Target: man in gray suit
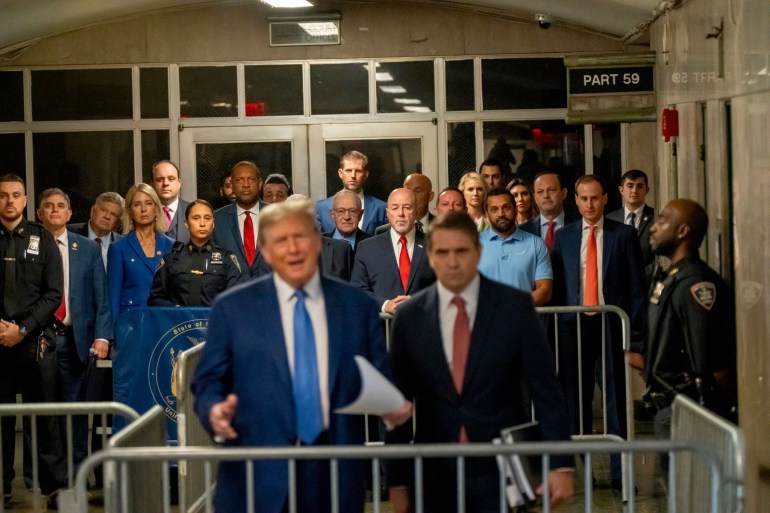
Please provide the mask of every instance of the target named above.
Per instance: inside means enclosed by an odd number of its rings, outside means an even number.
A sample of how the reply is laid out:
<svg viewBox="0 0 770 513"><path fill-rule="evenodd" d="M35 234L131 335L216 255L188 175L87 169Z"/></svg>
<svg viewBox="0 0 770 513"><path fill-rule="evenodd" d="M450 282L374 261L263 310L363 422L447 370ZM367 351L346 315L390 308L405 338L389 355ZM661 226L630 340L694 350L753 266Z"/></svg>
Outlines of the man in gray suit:
<svg viewBox="0 0 770 513"><path fill-rule="evenodd" d="M167 227L166 235L177 241L188 242L189 238L189 232L184 222L185 212L188 203L180 198L181 180L178 166L169 160L161 160L153 166L152 185L160 199Z"/></svg>

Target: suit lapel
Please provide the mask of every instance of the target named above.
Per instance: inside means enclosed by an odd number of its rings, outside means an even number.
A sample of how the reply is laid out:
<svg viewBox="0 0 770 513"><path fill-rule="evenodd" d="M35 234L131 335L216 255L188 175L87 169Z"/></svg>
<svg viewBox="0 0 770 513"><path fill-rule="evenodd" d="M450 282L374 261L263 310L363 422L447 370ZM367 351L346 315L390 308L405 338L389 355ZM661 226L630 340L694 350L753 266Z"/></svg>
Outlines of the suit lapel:
<svg viewBox="0 0 770 513"><path fill-rule="evenodd" d="M129 246L133 251L140 262L147 267L150 271L154 273L155 268L150 262L154 262L154 258L151 260L146 257L137 236L135 232L130 232L128 235L128 242ZM158 235L156 233L156 250L158 246L159 239Z"/></svg>
<svg viewBox="0 0 770 513"><path fill-rule="evenodd" d="M483 356L487 351L485 347L487 340L495 335L487 333L486 328L494 325L494 313L496 305L491 302L485 294L485 288L484 277L481 278L476 314L471 335L471 339L463 382L463 390L467 390L468 385L471 381L480 365L480 362Z"/></svg>
<svg viewBox="0 0 770 513"><path fill-rule="evenodd" d="M69 245L68 250L69 264L68 275L65 277L68 281L69 288L70 294L69 292L70 300L72 297L72 284L71 276L81 276L80 267L80 259L77 252L79 248L77 242L68 237Z"/></svg>
<svg viewBox="0 0 770 513"><path fill-rule="evenodd" d="M229 216L228 223L231 234L236 243L238 250L243 261L247 261L244 250L243 241L240 232L237 207L234 203L232 206L232 215ZM255 259L256 262L256 256Z"/></svg>
<svg viewBox="0 0 770 513"><path fill-rule="evenodd" d="M653 209L645 204L644 210L643 208L642 218L639 225L638 232L639 235L642 236L647 228L653 221L654 214L653 213Z"/></svg>
<svg viewBox="0 0 770 513"><path fill-rule="evenodd" d="M321 281L324 292L324 300L326 308L328 333L328 380L330 409L337 407L332 403L335 397L335 387L337 383L337 375L339 371L342 348L339 347L340 341L345 340L344 323L338 322L331 322L332 319L343 319L346 315L344 308L339 299L336 295L326 292L327 286L323 277Z"/></svg>
<svg viewBox="0 0 770 513"><path fill-rule="evenodd" d="M612 225L612 220L609 224L605 218L604 226L603 243L602 266L602 276L606 276L608 265L612 256L612 251L615 244L615 239L616 233Z"/></svg>
<svg viewBox="0 0 770 513"><path fill-rule="evenodd" d="M426 317L424 326L426 327L425 361L433 362L437 362L441 369L438 374L444 386L454 394L459 395L455 388L451 370L447 362L447 356L445 351L441 333L439 305L437 287L435 284L431 286L430 291L425 297L425 307Z"/></svg>
<svg viewBox="0 0 770 513"><path fill-rule="evenodd" d="M411 289L412 285L421 265L424 263L425 258L424 241L423 237L416 235L413 251L409 277L407 285L407 291Z"/></svg>
<svg viewBox="0 0 770 513"><path fill-rule="evenodd" d="M274 358L275 366L278 370L278 375L280 383L280 389L292 391L292 380L286 347L286 341L281 320L280 306L278 302L278 297L274 279L266 279L262 286L253 288L256 304L264 307L264 312L268 313L273 312L272 318L278 321L273 323L273 328L268 330L262 330L260 337L265 343L269 344L268 353ZM293 411L293 401L290 400L291 406Z"/></svg>

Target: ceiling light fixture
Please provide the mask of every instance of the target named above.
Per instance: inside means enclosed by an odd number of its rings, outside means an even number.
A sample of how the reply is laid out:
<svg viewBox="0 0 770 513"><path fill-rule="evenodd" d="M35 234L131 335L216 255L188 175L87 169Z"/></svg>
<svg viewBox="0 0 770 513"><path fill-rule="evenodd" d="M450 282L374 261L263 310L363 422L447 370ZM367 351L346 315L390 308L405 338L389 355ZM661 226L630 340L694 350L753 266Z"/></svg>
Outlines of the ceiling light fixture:
<svg viewBox="0 0 770 513"><path fill-rule="evenodd" d="M395 98L393 101L398 104L411 105L418 105L422 103L421 100L417 99L409 98Z"/></svg>
<svg viewBox="0 0 770 513"><path fill-rule="evenodd" d="M312 3L306 0L262 0L262 2L267 4L273 7L284 8L292 8L311 7L314 5Z"/></svg>
<svg viewBox="0 0 770 513"><path fill-rule="evenodd" d="M403 109L404 111L418 113L426 113L431 112L431 108L424 106L404 106Z"/></svg>
<svg viewBox="0 0 770 513"><path fill-rule="evenodd" d="M376 75L376 81L379 82L392 82L394 79L392 75L390 73L386 72L377 72Z"/></svg>
<svg viewBox="0 0 770 513"><path fill-rule="evenodd" d="M405 88L403 86L397 85L394 85L390 86L379 86L379 88L382 92L392 94L402 94L407 92Z"/></svg>

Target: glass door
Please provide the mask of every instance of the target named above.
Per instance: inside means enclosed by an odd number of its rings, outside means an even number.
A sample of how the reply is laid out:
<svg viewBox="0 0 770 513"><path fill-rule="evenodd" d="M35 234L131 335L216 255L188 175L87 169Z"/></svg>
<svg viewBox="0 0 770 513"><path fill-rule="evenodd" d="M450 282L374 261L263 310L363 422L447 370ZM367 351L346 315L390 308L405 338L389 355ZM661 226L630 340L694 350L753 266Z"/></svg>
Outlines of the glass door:
<svg viewBox="0 0 770 513"><path fill-rule="evenodd" d="M289 179L295 192L307 194L309 188L308 165L308 142L306 125L286 125L281 126L227 127L188 128L180 133L180 164L182 171L182 196L186 199L203 198L218 206L222 202L219 191L223 178L238 161L247 160L255 162L259 168L263 179L273 173L281 173Z"/></svg>
<svg viewBox="0 0 770 513"><path fill-rule="evenodd" d="M370 174L365 188L367 193L386 201L391 190L402 186L405 176L418 171L431 179L434 192L439 189L437 145L437 127L431 122L411 123L371 123L310 125L309 130L310 172L310 193L314 200L322 199L340 190L341 183L337 173L341 156L352 150L360 151L368 157Z"/></svg>

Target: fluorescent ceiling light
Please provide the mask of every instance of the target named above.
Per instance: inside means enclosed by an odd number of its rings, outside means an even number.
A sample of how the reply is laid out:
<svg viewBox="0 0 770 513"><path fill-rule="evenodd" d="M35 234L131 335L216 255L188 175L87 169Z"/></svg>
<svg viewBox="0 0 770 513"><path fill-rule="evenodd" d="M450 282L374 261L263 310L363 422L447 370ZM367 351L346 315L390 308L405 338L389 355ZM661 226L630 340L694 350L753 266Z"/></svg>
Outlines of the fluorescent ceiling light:
<svg viewBox="0 0 770 513"><path fill-rule="evenodd" d="M764 68L758 72L758 75L767 75L768 73L768 68L766 67Z"/></svg>
<svg viewBox="0 0 770 513"><path fill-rule="evenodd" d="M386 72L377 72L376 75L376 81L379 82L392 82L394 79L392 75L390 73Z"/></svg>
<svg viewBox="0 0 770 513"><path fill-rule="evenodd" d="M422 103L419 99L407 98L395 98L393 101L398 104L411 105L418 105Z"/></svg>
<svg viewBox="0 0 770 513"><path fill-rule="evenodd" d="M404 110L408 112L422 113L426 113L431 112L431 108L424 106L404 106L403 109Z"/></svg>
<svg viewBox="0 0 770 513"><path fill-rule="evenodd" d="M286 8L313 7L313 4L306 0L261 0L265 3L273 7Z"/></svg>
<svg viewBox="0 0 770 513"><path fill-rule="evenodd" d="M336 36L338 32L337 26L332 22L299 22L298 25L307 33L312 36Z"/></svg>
<svg viewBox="0 0 770 513"><path fill-rule="evenodd" d="M398 85L395 85L391 86L379 86L380 90L385 93L396 94L402 94L407 92L405 88L402 86Z"/></svg>

